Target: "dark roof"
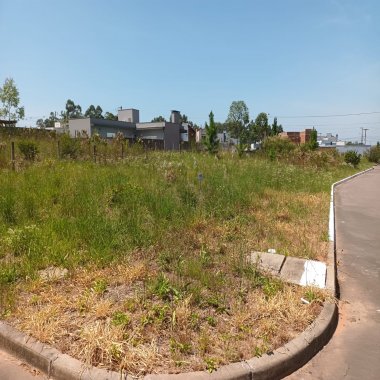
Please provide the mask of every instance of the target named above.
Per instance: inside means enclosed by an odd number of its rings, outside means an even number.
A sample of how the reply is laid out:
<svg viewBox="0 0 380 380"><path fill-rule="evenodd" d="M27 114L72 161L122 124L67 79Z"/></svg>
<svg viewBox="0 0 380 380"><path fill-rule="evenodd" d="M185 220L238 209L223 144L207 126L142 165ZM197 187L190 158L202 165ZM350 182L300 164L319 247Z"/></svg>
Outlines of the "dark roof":
<svg viewBox="0 0 380 380"><path fill-rule="evenodd" d="M89 118L92 126L114 127L123 128L135 128L135 123L128 122L115 120L100 119L94 118Z"/></svg>

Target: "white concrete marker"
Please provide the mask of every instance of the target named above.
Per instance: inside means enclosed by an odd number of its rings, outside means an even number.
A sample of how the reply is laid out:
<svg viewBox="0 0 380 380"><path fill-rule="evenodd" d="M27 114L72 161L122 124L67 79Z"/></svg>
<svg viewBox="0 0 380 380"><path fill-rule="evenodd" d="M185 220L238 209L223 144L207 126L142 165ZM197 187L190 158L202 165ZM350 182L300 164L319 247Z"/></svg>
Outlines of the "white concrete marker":
<svg viewBox="0 0 380 380"><path fill-rule="evenodd" d="M299 284L302 286L315 286L324 289L326 281L326 263L312 260L306 260L304 266L304 270Z"/></svg>

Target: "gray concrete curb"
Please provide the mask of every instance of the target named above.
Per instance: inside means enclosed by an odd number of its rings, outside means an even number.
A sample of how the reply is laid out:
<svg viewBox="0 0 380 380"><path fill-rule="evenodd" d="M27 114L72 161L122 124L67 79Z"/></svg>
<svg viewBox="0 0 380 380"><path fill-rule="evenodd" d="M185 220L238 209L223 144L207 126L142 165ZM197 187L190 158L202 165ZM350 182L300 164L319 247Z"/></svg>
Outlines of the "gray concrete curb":
<svg viewBox="0 0 380 380"><path fill-rule="evenodd" d="M38 369L49 377L51 376L56 380L123 380L121 374L114 372L87 366L78 360L62 353L56 349L48 345L44 344L29 336L19 331L2 321L0 321L0 348L12 355L26 362L30 365Z"/></svg>
<svg viewBox="0 0 380 380"><path fill-rule="evenodd" d="M338 309L335 302L325 302L321 313L311 325L298 336L283 346L275 350L270 355L266 354L259 358L254 358L241 362L223 366L213 373L195 372L176 374L148 375L143 378L147 380L183 380L187 379L204 380L273 380L280 379L290 374L308 362L329 341L335 330L338 319ZM0 321L0 348L40 370L45 374L52 377L56 380L126 380L128 375L87 366L78 360L60 352L48 345L44 344L25 334L16 330L5 322ZM373 169L373 168L356 174L333 184L331 190L329 233L330 238L327 264L326 287L336 297L335 217L334 206L334 190L337 185Z"/></svg>

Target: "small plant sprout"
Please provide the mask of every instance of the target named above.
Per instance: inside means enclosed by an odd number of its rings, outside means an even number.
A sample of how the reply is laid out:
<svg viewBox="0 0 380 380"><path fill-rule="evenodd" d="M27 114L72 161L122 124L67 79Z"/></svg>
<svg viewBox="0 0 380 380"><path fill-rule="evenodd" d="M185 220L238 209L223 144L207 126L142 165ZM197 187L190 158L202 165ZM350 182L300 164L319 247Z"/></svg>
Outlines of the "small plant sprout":
<svg viewBox="0 0 380 380"><path fill-rule="evenodd" d="M104 279L98 279L93 283L92 290L97 294L101 295L106 291L107 287L107 281Z"/></svg>
<svg viewBox="0 0 380 380"><path fill-rule="evenodd" d="M129 325L130 321L130 317L126 314L118 311L119 312L115 312L112 317L112 324L116 326L120 326L125 327Z"/></svg>
<svg viewBox="0 0 380 380"><path fill-rule="evenodd" d="M205 358L206 370L210 373L215 372L213 371L217 370L217 361L215 359L211 358Z"/></svg>

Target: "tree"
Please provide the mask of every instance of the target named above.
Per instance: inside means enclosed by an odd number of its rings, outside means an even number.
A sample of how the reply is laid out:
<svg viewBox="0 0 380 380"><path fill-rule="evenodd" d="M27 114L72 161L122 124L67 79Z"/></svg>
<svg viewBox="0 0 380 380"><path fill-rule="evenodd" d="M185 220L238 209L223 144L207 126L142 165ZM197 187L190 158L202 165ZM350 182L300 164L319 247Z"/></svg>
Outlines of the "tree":
<svg viewBox="0 0 380 380"><path fill-rule="evenodd" d="M219 145L219 141L217 137L217 129L214 120L214 115L212 111L211 111L209 115L209 125L206 123L205 127L206 131L206 135L205 137L204 144L207 150L210 154L216 154L218 151Z"/></svg>
<svg viewBox="0 0 380 380"><path fill-rule="evenodd" d="M257 116L253 125L251 125L251 137L256 141L262 141L267 137L271 135L271 128L268 123L268 117L267 113L263 112L262 112L257 115Z"/></svg>
<svg viewBox="0 0 380 380"><path fill-rule="evenodd" d="M215 125L218 133L222 133L228 130L228 126L227 123L215 122Z"/></svg>
<svg viewBox="0 0 380 380"><path fill-rule="evenodd" d="M76 105L71 99L68 99L66 103L65 110L66 111L62 111L61 114L63 118L66 122L70 119L74 119L82 117L82 109L80 105Z"/></svg>
<svg viewBox="0 0 380 380"><path fill-rule="evenodd" d="M278 135L278 134L283 132L283 128L281 124L279 126L277 123L277 117L274 117L274 120L271 129L271 135L274 136Z"/></svg>
<svg viewBox="0 0 380 380"><path fill-rule="evenodd" d="M118 116L113 114L114 113L108 112L106 112L104 118L107 120L113 120L117 121L118 120Z"/></svg>
<svg viewBox="0 0 380 380"><path fill-rule="evenodd" d="M313 130L311 132L310 139L308 145L311 150L316 150L318 147L319 146L317 140L318 135L316 130L313 127Z"/></svg>
<svg viewBox="0 0 380 380"><path fill-rule="evenodd" d="M161 116L156 117L151 120L151 122L166 122L166 120L163 116L159 115Z"/></svg>
<svg viewBox="0 0 380 380"><path fill-rule="evenodd" d="M44 120L41 118L36 121L36 126L41 129L45 129L46 128Z"/></svg>
<svg viewBox="0 0 380 380"><path fill-rule="evenodd" d="M366 156L370 162L379 163L380 163L380 141L379 143L378 141L376 146L372 146L368 152L367 152Z"/></svg>
<svg viewBox="0 0 380 380"><path fill-rule="evenodd" d="M88 109L86 111L84 115L86 117L90 117L100 119L104 119L103 115L102 114L103 110L102 109L99 105L96 107L94 105L90 105Z"/></svg>
<svg viewBox="0 0 380 380"><path fill-rule="evenodd" d="M233 101L231 104L226 122L228 126L228 130L232 137L239 139L239 142L246 137L246 132L249 121L249 111L244 101Z"/></svg>
<svg viewBox="0 0 380 380"><path fill-rule="evenodd" d="M19 107L20 98L19 97L19 92L17 88L13 79L11 78L7 78L4 83L3 87L0 87L0 99L2 106L0 109L0 117L4 117L9 120L18 120L23 119L25 114L24 107Z"/></svg>
<svg viewBox="0 0 380 380"><path fill-rule="evenodd" d="M41 128L42 129L49 128L53 128L56 121L58 121L58 119L55 114L54 112L50 112L49 118L44 119L46 120L40 119L39 118L36 122L37 127Z"/></svg>
<svg viewBox="0 0 380 380"><path fill-rule="evenodd" d="M191 127L192 128L197 128L198 126L190 120L189 120L187 115L183 114L182 116L181 114L181 124L184 123L189 124L187 125Z"/></svg>

